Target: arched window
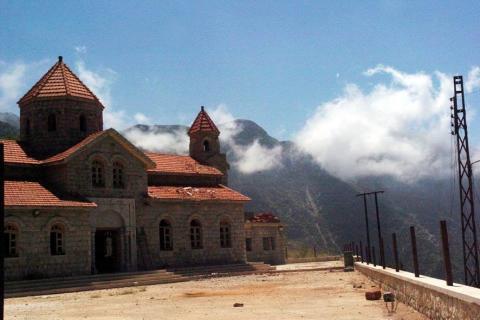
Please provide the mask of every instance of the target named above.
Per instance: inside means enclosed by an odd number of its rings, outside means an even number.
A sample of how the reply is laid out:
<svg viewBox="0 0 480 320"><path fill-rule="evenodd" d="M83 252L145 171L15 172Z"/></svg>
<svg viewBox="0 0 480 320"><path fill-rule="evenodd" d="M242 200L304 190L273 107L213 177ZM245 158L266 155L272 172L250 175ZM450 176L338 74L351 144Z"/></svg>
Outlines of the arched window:
<svg viewBox="0 0 480 320"><path fill-rule="evenodd" d="M209 152L210 150L210 142L208 140L204 140L203 143L203 151L205 152Z"/></svg>
<svg viewBox="0 0 480 320"><path fill-rule="evenodd" d="M197 220L192 220L190 223L190 232L191 248L194 249L201 249L202 247L202 230L200 222Z"/></svg>
<svg viewBox="0 0 480 320"><path fill-rule="evenodd" d="M86 132L87 130L87 126L86 117L84 115L80 115L79 122L79 127L81 132Z"/></svg>
<svg viewBox="0 0 480 320"><path fill-rule="evenodd" d="M56 225L53 225L50 231L50 251L51 255L64 255L65 253L65 245L64 240L65 242L64 235L65 235L63 226L59 224L54 224Z"/></svg>
<svg viewBox="0 0 480 320"><path fill-rule="evenodd" d="M25 132L27 136L31 136L30 135L31 130L30 119L27 119L26 122L26 127Z"/></svg>
<svg viewBox="0 0 480 320"><path fill-rule="evenodd" d="M18 230L14 225L8 224L7 224L4 229L4 247L5 257L17 257L18 255L18 234L19 234Z"/></svg>
<svg viewBox="0 0 480 320"><path fill-rule="evenodd" d="M221 248L231 248L231 230L229 222L223 221L220 224L220 244Z"/></svg>
<svg viewBox="0 0 480 320"><path fill-rule="evenodd" d="M92 179L92 186L97 187L104 187L105 185L104 170L104 166L102 162L97 160L93 160L91 169Z"/></svg>
<svg viewBox="0 0 480 320"><path fill-rule="evenodd" d="M48 119L48 130L49 132L56 131L57 128L56 123L56 115L54 114L49 114Z"/></svg>
<svg viewBox="0 0 480 320"><path fill-rule="evenodd" d="M121 162L114 162L113 167L113 187L116 188L124 188L124 168Z"/></svg>
<svg viewBox="0 0 480 320"><path fill-rule="evenodd" d="M172 232L172 228L170 222L166 220L161 220L159 226L160 246L160 250L163 251L169 251L173 249Z"/></svg>

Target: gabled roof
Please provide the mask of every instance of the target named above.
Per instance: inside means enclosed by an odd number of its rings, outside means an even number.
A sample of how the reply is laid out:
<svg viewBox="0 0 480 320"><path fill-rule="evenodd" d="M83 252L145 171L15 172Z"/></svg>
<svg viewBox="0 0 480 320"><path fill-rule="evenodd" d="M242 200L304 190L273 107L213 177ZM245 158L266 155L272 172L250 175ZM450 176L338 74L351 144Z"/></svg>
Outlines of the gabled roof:
<svg viewBox="0 0 480 320"><path fill-rule="evenodd" d="M25 181L4 181L5 191L5 207L63 207L86 208L92 208L97 207L95 203L84 200L65 196L59 197L37 182Z"/></svg>
<svg viewBox="0 0 480 320"><path fill-rule="evenodd" d="M106 130L97 132L90 135L75 145L60 153L50 157L42 161L41 160L41 164L50 164L57 163L65 161L79 152L85 148L90 144L96 141L102 137L109 136L116 140L119 144L126 148L130 153L146 165L147 169L155 167L155 163L140 150L131 143L121 135L115 130L116 129L111 128Z"/></svg>
<svg viewBox="0 0 480 320"><path fill-rule="evenodd" d="M103 108L103 106L99 100L90 90L70 69L63 61L62 57L59 57L58 61L50 69L18 102L18 104L22 105L32 100L41 99L71 98L83 100L91 100Z"/></svg>
<svg viewBox="0 0 480 320"><path fill-rule="evenodd" d="M206 165L201 164L190 156L186 156L166 154L154 153L147 152L145 153L155 164L155 168L148 170L149 174L181 175L188 175L195 176L202 175L217 176L221 176L224 174L216 168Z"/></svg>
<svg viewBox="0 0 480 320"><path fill-rule="evenodd" d="M201 110L192 124L188 132L189 135L196 132L212 132L219 136L220 132L205 110L203 106L202 105Z"/></svg>
<svg viewBox="0 0 480 320"><path fill-rule="evenodd" d="M215 187L194 187L186 186L182 187L174 186L148 186L148 196L154 199L176 201L174 200L191 201L224 201L243 202L250 201L250 198L223 185L219 185Z"/></svg>

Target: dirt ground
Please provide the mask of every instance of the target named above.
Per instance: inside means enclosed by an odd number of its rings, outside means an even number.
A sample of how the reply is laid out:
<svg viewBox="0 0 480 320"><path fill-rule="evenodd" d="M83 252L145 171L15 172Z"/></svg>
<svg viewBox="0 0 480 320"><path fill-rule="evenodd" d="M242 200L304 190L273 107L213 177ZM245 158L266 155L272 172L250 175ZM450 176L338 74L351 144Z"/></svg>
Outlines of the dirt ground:
<svg viewBox="0 0 480 320"><path fill-rule="evenodd" d="M239 276L143 287L104 290L45 296L6 299L6 319L33 319L37 320L76 319L97 319L101 320L126 319L180 319L184 320L195 319L233 319L237 320L248 319L268 320L295 319L336 319L341 320L370 319L393 319L418 320L427 318L400 303L395 314L389 315L383 301L367 301L364 297L364 291L373 285L358 272L346 272L310 271L263 275ZM241 303L244 307L234 307L234 303Z"/></svg>

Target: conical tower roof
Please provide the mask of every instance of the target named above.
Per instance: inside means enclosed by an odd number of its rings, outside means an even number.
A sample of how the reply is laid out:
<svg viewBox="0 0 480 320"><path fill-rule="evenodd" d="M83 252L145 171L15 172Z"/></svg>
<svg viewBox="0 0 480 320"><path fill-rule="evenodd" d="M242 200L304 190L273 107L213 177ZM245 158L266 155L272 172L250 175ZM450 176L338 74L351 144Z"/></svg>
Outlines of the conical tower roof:
<svg viewBox="0 0 480 320"><path fill-rule="evenodd" d="M70 69L63 61L61 55L58 60L42 78L17 102L21 106L31 101L38 100L48 100L53 99L68 98L82 100L89 100L94 102L103 108L103 106L97 97L93 93Z"/></svg>
<svg viewBox="0 0 480 320"><path fill-rule="evenodd" d="M203 106L202 106L200 111L190 128L188 132L189 135L196 132L212 132L218 135L220 134L220 132L205 110Z"/></svg>

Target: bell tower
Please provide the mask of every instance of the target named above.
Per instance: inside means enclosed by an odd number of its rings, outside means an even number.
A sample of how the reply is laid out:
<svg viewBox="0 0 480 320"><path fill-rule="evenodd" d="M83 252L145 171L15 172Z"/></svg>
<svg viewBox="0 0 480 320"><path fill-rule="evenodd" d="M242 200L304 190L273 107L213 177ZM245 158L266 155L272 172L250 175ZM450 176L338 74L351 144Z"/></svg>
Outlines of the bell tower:
<svg viewBox="0 0 480 320"><path fill-rule="evenodd" d="M226 159L226 155L220 152L220 145L219 138L220 132L205 110L203 106L190 128L188 134L190 138L189 151L190 156L202 164L206 164L214 167L220 170L224 175L222 183L226 185L228 181L228 173L229 165Z"/></svg>
<svg viewBox="0 0 480 320"><path fill-rule="evenodd" d="M68 67L60 56L57 61L48 71L18 102L20 110L20 139L28 148L34 157L45 158L65 150L84 139L88 135L103 130L103 111L104 107L99 100Z"/></svg>

